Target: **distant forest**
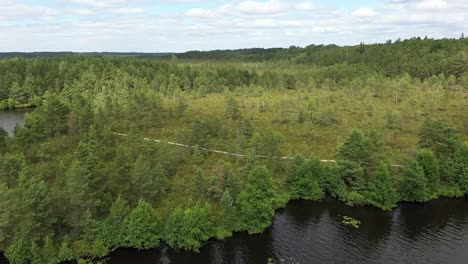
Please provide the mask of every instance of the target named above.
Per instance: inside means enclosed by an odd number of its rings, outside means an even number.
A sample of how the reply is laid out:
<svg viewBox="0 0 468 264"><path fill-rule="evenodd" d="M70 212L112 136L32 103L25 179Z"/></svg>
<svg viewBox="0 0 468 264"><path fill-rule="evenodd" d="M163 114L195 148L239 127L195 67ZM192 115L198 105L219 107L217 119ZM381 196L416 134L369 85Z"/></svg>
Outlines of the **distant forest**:
<svg viewBox="0 0 468 264"><path fill-rule="evenodd" d="M196 51L178 54L108 53L2 53L0 61L0 111L13 111L17 108L32 108L25 116L25 127L17 126L12 137L0 127L0 249L12 264L35 263L59 263L74 260L84 263L103 260L110 251L123 247L142 249L156 248L163 244L184 250L197 251L210 239L223 239L235 232L261 233L271 224L275 211L294 199L321 200L329 196L353 206L371 205L384 210L392 210L401 202L424 202L441 197L460 197L468 195L468 38L438 40L414 38L407 40L358 46L312 45L304 48L272 49L254 49L200 52ZM246 156L232 156L206 151L207 149L238 153ZM195 147L182 147L173 142Z"/></svg>

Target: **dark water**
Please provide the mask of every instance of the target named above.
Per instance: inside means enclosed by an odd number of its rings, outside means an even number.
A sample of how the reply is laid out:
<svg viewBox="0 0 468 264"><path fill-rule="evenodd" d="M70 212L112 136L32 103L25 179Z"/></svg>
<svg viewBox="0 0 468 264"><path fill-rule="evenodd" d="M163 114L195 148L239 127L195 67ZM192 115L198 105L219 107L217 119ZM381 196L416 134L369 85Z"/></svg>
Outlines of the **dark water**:
<svg viewBox="0 0 468 264"><path fill-rule="evenodd" d="M22 108L24 109L6 110L0 110L0 127L1 127L5 130L11 135L12 135L15 127L17 123L21 125L25 124L24 123L24 117L25 113L33 111L33 109L27 108Z"/></svg>
<svg viewBox="0 0 468 264"><path fill-rule="evenodd" d="M168 249L145 251L126 249L117 250L110 255L108 263L116 264L151 263L172 263L176 264L189 263L252 263L266 264L268 258L286 259L285 263L291 263L291 257L299 264L314 263L393 263L424 264L437 263L464 264L468 263L468 199L441 199L424 204L403 204L391 213L368 207L348 207L338 201L328 201L320 203L303 201L292 202L284 209L278 212L272 226L262 234L250 236L244 233L237 234L230 238L222 241L214 241L202 248L200 253L192 253ZM341 224L343 214L363 221L359 229Z"/></svg>

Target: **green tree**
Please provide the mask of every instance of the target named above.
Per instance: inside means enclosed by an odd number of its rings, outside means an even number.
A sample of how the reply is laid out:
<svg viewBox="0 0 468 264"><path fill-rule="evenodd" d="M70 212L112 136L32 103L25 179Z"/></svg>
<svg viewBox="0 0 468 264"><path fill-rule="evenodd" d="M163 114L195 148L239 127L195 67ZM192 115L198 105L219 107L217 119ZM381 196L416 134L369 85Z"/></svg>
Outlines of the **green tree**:
<svg viewBox="0 0 468 264"><path fill-rule="evenodd" d="M341 145L337 154L337 158L343 160L347 160L352 161L358 164L368 159L368 155L365 135L359 130L355 129L351 131L351 132L346 141Z"/></svg>
<svg viewBox="0 0 468 264"><path fill-rule="evenodd" d="M372 176L369 181L366 193L366 198L369 203L384 210L389 210L395 207L398 200L398 194L396 188L392 179L387 164L381 163L377 168L375 175Z"/></svg>
<svg viewBox="0 0 468 264"><path fill-rule="evenodd" d="M238 103L232 96L229 96L226 100L225 112L230 118L234 120L238 120L241 116Z"/></svg>
<svg viewBox="0 0 468 264"><path fill-rule="evenodd" d="M0 208L3 208L0 211L0 230L3 230L0 233L0 247L2 246L12 232L11 228L12 222L12 215L14 211L12 190L8 189L4 183L0 183Z"/></svg>
<svg viewBox="0 0 468 264"><path fill-rule="evenodd" d="M57 257L58 259L58 261L62 262L71 261L74 257L72 249L71 249L69 240L68 236L65 236L59 248Z"/></svg>
<svg viewBox="0 0 468 264"><path fill-rule="evenodd" d="M125 198L128 199L132 198L130 192L131 190L130 177L128 177L131 173L134 161L130 154L130 150L124 145L119 145L116 151L116 155L113 162L113 167L115 171L114 175L109 179L109 187L116 197L120 195Z"/></svg>
<svg viewBox="0 0 468 264"><path fill-rule="evenodd" d="M241 190L241 180L240 180L238 175L233 171L232 167L228 163L224 161L220 161L219 164L222 168L222 173L220 176L223 180L223 184L222 188L225 190L228 190L233 199L237 198Z"/></svg>
<svg viewBox="0 0 468 264"><path fill-rule="evenodd" d="M420 148L428 148L432 150L439 158L447 158L454 154L460 144L460 140L456 130L447 126L447 124L436 120L431 119L427 119L424 123L420 129L419 134L419 140L418 144Z"/></svg>
<svg viewBox="0 0 468 264"><path fill-rule="evenodd" d="M102 224L101 232L100 232L99 236L109 248L112 248L125 245L126 243L126 226L125 220L130 213L130 209L127 202L119 196L113 204L110 209L109 214Z"/></svg>
<svg viewBox="0 0 468 264"><path fill-rule="evenodd" d="M418 154L417 158L418 164L423 168L424 174L427 179L427 181L430 197L436 197L440 188L439 163L436 157L431 149L421 149Z"/></svg>
<svg viewBox="0 0 468 264"><path fill-rule="evenodd" d="M249 174L247 184L240 194L237 201L239 209L239 220L241 229L247 230L249 234L260 233L267 227L269 226L274 215L273 200L274 195L273 182L270 174L264 166L254 166Z"/></svg>
<svg viewBox="0 0 468 264"><path fill-rule="evenodd" d="M429 194L428 181L424 175L424 171L422 167L415 161L413 161L408 168L407 168L402 181L400 184L400 195L404 201L419 202L424 202L429 200L430 198Z"/></svg>
<svg viewBox="0 0 468 264"><path fill-rule="evenodd" d="M169 246L197 252L200 247L213 235L213 224L211 214L211 207L207 204L202 205L198 204L190 208L183 209L179 207L172 212L167 222L166 229L166 240Z"/></svg>
<svg viewBox="0 0 468 264"><path fill-rule="evenodd" d="M127 232L126 237L126 246L131 247L138 249L148 249L158 247L160 243L161 235L161 231L157 217L153 208L149 203L143 200L140 200L136 208L134 208L128 217L124 222L126 227Z"/></svg>
<svg viewBox="0 0 468 264"><path fill-rule="evenodd" d="M29 241L20 234L18 234L13 240L11 244L6 248L5 255L10 263L13 264L26 264L30 263L31 259L31 249Z"/></svg>
<svg viewBox="0 0 468 264"><path fill-rule="evenodd" d="M290 187L290 194L292 199L319 200L323 198L325 194L321 187L319 183L322 176L322 168L319 160L306 160L301 157L297 157L294 161L293 167L290 174L289 173L288 184Z"/></svg>
<svg viewBox="0 0 468 264"><path fill-rule="evenodd" d="M66 195L68 203L69 212L66 216L66 222L72 226L77 227L79 226L80 220L87 210L94 207L95 201L91 198L94 196L93 192L91 188L91 180L92 176L88 169L82 165L78 161L74 161L66 172L64 186L64 191Z"/></svg>
<svg viewBox="0 0 468 264"><path fill-rule="evenodd" d="M4 183L8 188L16 187L20 173L26 164L25 157L20 154L13 154L7 153L2 156L0 154L0 182Z"/></svg>
<svg viewBox="0 0 468 264"><path fill-rule="evenodd" d="M455 180L457 184L461 191L465 193L465 195L468 195L468 142L465 142L457 151L454 155L453 162L452 160L450 172L455 178Z"/></svg>
<svg viewBox="0 0 468 264"><path fill-rule="evenodd" d="M18 186L15 195L17 200L15 202L16 209L19 213L19 219L15 219L17 228L31 240L33 241L37 241L43 237L49 235L51 232L51 227L56 221L52 211L50 190L44 181L40 179L36 172L36 169L31 167L25 167L21 173Z"/></svg>
<svg viewBox="0 0 468 264"><path fill-rule="evenodd" d="M69 109L62 101L60 97L54 94L48 94L45 98L42 106L38 108L39 113L45 118L46 133L51 137L52 137L58 134L63 134L67 132L68 128L68 119Z"/></svg>
<svg viewBox="0 0 468 264"><path fill-rule="evenodd" d="M223 193L223 194L220 200L220 205L222 209L223 215L223 226L226 230L231 231L235 229L237 225L237 209L235 205L233 197L230 194L229 190L226 189Z"/></svg>
<svg viewBox="0 0 468 264"><path fill-rule="evenodd" d="M7 144L8 134L1 126L0 129L0 155L6 153L7 149Z"/></svg>
<svg viewBox="0 0 468 264"><path fill-rule="evenodd" d="M194 181L192 191L192 195L198 199L204 199L208 198L208 190L209 186L208 185L209 183L207 178L205 175L204 171L199 167L197 167L195 173L194 177Z"/></svg>
<svg viewBox="0 0 468 264"><path fill-rule="evenodd" d="M97 153L97 144L96 140L93 135L88 139L82 140L79 144L76 151L75 155L78 162L85 168L89 171L92 172L99 162L100 160Z"/></svg>
<svg viewBox="0 0 468 264"><path fill-rule="evenodd" d="M137 159L134 164L130 175L131 188L133 196L138 199L131 199L134 200L143 199L147 201L153 202L157 196L159 194L164 192L166 187L166 182L167 180L164 172L160 166L155 169L144 155L140 155Z"/></svg>

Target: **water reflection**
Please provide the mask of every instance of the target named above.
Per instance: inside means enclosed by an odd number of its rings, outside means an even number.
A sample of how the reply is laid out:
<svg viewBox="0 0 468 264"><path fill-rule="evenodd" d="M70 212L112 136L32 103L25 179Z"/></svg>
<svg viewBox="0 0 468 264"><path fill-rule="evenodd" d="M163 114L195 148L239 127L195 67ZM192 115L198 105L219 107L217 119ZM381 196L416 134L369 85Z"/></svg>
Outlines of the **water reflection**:
<svg viewBox="0 0 468 264"><path fill-rule="evenodd" d="M24 123L24 117L25 113L33 111L33 109L29 108L22 108L24 109L8 110L0 110L0 127L2 128L10 134L8 135L13 135L14 129L17 124L21 125L21 127Z"/></svg>
<svg viewBox="0 0 468 264"><path fill-rule="evenodd" d="M193 253L165 248L148 251L140 251L129 249L117 250L110 255L109 263L119 264L130 263L173 263L177 264L188 263L267 263L268 258L285 259L293 258L299 263L453 263L467 263L468 255L468 199L441 199L425 204L403 204L391 212L385 212L369 207L348 207L337 201L329 200L321 203L302 201L291 202L286 208L277 213L273 225L262 234L251 236L243 232L223 241L214 241L202 248L200 253ZM344 214L363 221L359 229L342 225L341 221Z"/></svg>

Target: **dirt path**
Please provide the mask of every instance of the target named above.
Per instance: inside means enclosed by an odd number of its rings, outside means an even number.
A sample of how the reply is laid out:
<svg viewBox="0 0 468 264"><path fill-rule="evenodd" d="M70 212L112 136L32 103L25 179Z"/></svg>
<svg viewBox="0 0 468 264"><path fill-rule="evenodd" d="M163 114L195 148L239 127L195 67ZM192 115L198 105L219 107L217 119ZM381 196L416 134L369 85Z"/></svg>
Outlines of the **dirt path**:
<svg viewBox="0 0 468 264"><path fill-rule="evenodd" d="M248 155L217 150L205 148L203 147L199 147L200 150L207 152L217 153L219 154L237 157L247 157ZM194 148L197 146L183 144L174 142L167 141L167 142L155 139L145 138L142 140L156 142L158 143L172 145L180 147L190 148ZM281 157L271 157L264 155L257 155L258 158L272 158L286 160L290 160L295 159L292 157L285 156ZM334 160L320 160L320 162L327 163L336 163L336 161ZM113 132L116 135L125 137L129 135L128 134ZM404 167L403 165L399 165L393 164L390 166L395 167Z"/></svg>

